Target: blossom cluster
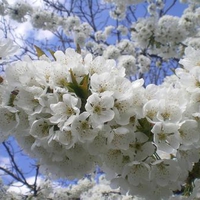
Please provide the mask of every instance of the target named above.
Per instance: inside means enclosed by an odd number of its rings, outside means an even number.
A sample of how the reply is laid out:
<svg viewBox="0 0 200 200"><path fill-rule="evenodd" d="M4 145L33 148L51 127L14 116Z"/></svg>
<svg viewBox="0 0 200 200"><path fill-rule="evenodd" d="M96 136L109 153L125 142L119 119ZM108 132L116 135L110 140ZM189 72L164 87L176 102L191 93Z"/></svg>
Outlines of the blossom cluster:
<svg viewBox="0 0 200 200"><path fill-rule="evenodd" d="M105 0L105 2L109 3L113 3L115 6L114 10L111 10L110 12L110 16L115 19L123 20L125 18L126 14L125 15L126 11L126 10L128 6L133 4L134 5L138 4L142 2L144 2L144 0L124 0L123 2L119 0Z"/></svg>
<svg viewBox="0 0 200 200"><path fill-rule="evenodd" d="M108 46L104 44L112 34L115 28L114 26L106 26L104 30L95 30L89 23L81 21L80 17L73 15L68 16L68 15L61 16L57 13L52 13L52 11L46 8L36 7L22 0L18 1L12 5L8 4L6 0L1 3L0 11L0 15L4 16L8 16L12 20L16 21L19 23L23 23L29 21L33 27L33 28L38 29L47 30L53 32L61 28L65 34L69 37L73 38L74 43L79 45L81 47L85 47L91 52L95 55L104 55L108 58L113 58L117 59L121 55L128 54L133 55L134 51L134 46L132 42L128 40L124 40L119 43L116 47L112 45L107 47ZM125 37L128 33L128 28L120 24L117 28L117 32ZM93 34L95 37L95 41L93 39L88 41L88 40Z"/></svg>
<svg viewBox="0 0 200 200"><path fill-rule="evenodd" d="M79 18L76 16L66 16L64 17L52 12L47 9L42 9L44 8L34 6L34 7L29 3L23 0L18 1L14 2L16 3L10 4L5 0L0 5L0 15L5 16L7 16L13 20L17 21L19 23L23 23L27 21L30 21L33 27L33 28L37 29L48 30L52 32L55 32L60 26L68 36L69 34L74 36L74 41L82 47L85 42L86 38L87 38L91 35L92 29L91 27L87 22L81 23Z"/></svg>
<svg viewBox="0 0 200 200"><path fill-rule="evenodd" d="M97 184L95 178L91 176L90 178L86 177L82 178L78 182L73 184L74 185L63 186L56 182L52 182L52 181L48 179L46 180L41 180L41 183L39 183L37 189L38 191L36 195L29 193L31 192L26 192L22 190L21 192L16 192L12 191L10 187L3 185L1 181L0 183L0 192L1 198L8 200L16 200L27 199L38 200L36 199L44 200L48 199L50 200L57 199L62 200L79 199L79 198L83 200L92 199L110 200L114 199L125 200L141 200L140 198L134 197L128 194L124 195L121 194L119 189L112 189L109 184L109 181L106 180L104 175L102 175L98 178L98 182Z"/></svg>
<svg viewBox="0 0 200 200"><path fill-rule="evenodd" d="M125 76L125 68L114 61L101 56L93 58L91 54L83 56L69 48L65 52L59 51L54 52L54 61L44 55L38 60L32 60L28 57L7 66L5 70L5 74L2 78L0 92L1 92L0 121L1 135L0 140L4 141L9 135L14 135L20 145L29 155L37 158L44 173L51 173L53 177L81 178L84 174L92 172L95 166L99 165L106 174L113 187L121 187L122 193L136 194L149 199L168 198L175 191L181 190L191 170L200 159L199 114L200 83L199 76L199 59L200 51L187 47L185 57L179 63L185 67L176 70L176 75L167 78L161 86L149 85L144 89L142 78L131 83Z"/></svg>
<svg viewBox="0 0 200 200"><path fill-rule="evenodd" d="M146 49L147 48L150 54L154 54L164 58L169 58L173 57L177 58L181 58L184 52L185 46L189 46L198 47L200 43L194 37L198 35L199 19L199 7L195 7L192 5L186 9L181 17L177 17L169 15L163 15L162 17L158 18L156 14L146 18L141 18L132 25L132 40L136 41L136 46L140 46L141 48Z"/></svg>
<svg viewBox="0 0 200 200"><path fill-rule="evenodd" d="M103 0L107 3L110 3L115 5L114 9L110 11L110 16L114 19L119 20L123 20L126 16L127 7L134 5L136 5L144 2L149 4L148 5L147 10L149 14L153 16L157 15L157 11L161 11L164 7L166 2L165 2L162 0L146 0L148 1L140 0L124 0L123 2L119 0ZM180 0L180 3L187 3L193 5L199 5L199 1L197 0Z"/></svg>
<svg viewBox="0 0 200 200"><path fill-rule="evenodd" d="M66 16L62 16L47 9L42 8L38 7L34 7L28 3L22 0L10 5L6 0L1 3L0 15L7 16L12 20L22 23L29 21L34 29L38 29L47 30L53 32L61 28L66 35L68 37L72 38L71 41L83 48L84 47L95 56L102 55L106 58L117 59L126 69L126 74L130 74L135 75L138 69L141 72L147 72L150 65L150 59L146 56L137 56L134 43L132 41L125 39L120 40L117 45L108 45L108 46L104 44L113 33L115 28L114 26L106 26L104 30L98 30L94 31L94 28L86 22L82 22L78 16L74 15ZM124 37L128 35L128 28L120 24L117 28L116 31ZM95 40L87 40L93 35L95 36Z"/></svg>
<svg viewBox="0 0 200 200"><path fill-rule="evenodd" d="M10 190L10 187L4 185L0 179L0 192L1 198L8 200L20 200L26 198L34 200L38 199L43 200L50 199L48 200L57 199L66 199L64 200L75 198L79 198L83 200L91 199L114 200L112 199L123 200L144 200L143 198L135 197L137 196L132 196L128 194L122 195L119 188L117 189L112 189L110 186L110 182L106 180L104 175L101 175L97 184L94 177L87 178L83 178L73 185L69 185L65 187L55 182L48 180L42 180L37 189L39 189L36 196L28 192L24 193L26 192L21 191L20 193ZM189 198L185 197L179 195L170 197L169 200L193 200L200 197L199 194L199 190L200 182L198 178L194 183L194 190Z"/></svg>
<svg viewBox="0 0 200 200"><path fill-rule="evenodd" d="M82 19L81 16L77 16L72 13L68 13L53 12L47 5L45 8L45 3L40 7L33 6L23 0L10 4L5 0L0 5L0 15L15 21L19 23L30 22L33 28L39 30L48 30L53 33L57 32L58 40L61 41L68 41L83 48L86 53L90 52L94 57L98 56L102 56L106 59L115 59L117 62L119 67L125 68L126 77L130 78L132 80L138 79L138 77L145 77L153 72L155 74L161 70L165 70L166 65L161 64L166 61L166 64L172 58L180 59L184 53L185 46L191 46L196 48L200 48L199 37L199 13L200 11L196 1L186 1L190 4L181 17L175 17L168 15L160 15L158 14L163 13L166 8L162 0L149 1L145 1L147 7L148 14L145 18L139 19L129 20L127 27L124 22L119 20L125 17L126 15L127 6L138 5L145 2L142 0L129 0L123 1L113 0L105 1L107 5L115 3L116 9L111 11L111 16L118 22L114 25L106 26L110 23L105 24L100 30L96 27ZM100 8L106 5L99 2ZM59 35L64 36L61 40ZM145 85L149 81L145 80ZM161 75L158 79L162 79ZM157 82L153 80L149 82ZM152 70L155 65L156 67Z"/></svg>
<svg viewBox="0 0 200 200"><path fill-rule="evenodd" d="M33 6L22 0L10 5L6 0L1 3L0 15L4 16L8 16L12 19L21 23L29 20L34 28L46 30L53 32L61 28L66 35L72 37L74 42L82 47L84 47L94 55L102 55L108 58L119 60L129 68L128 64L133 63L132 67L126 71L131 73L133 76L138 68L141 74L149 71L149 65L146 64L142 69L139 57L142 51L147 49L147 53L150 55L156 55L165 59L174 58L179 58L183 55L185 46L191 46L196 47L200 46L198 38L199 34L199 12L200 12L197 1L186 1L189 5L181 17L175 17L168 15L158 15L164 7L163 0L147 1L149 16L133 21L132 27L129 29L120 22L117 27L111 26L106 26L101 30L97 30L90 24L86 22L82 22L80 18L76 15L62 16L57 13L52 13L52 11L45 8L34 7ZM111 11L111 15L114 19L123 18L126 16L126 6L143 3L143 0L128 0L124 1L114 0L107 0L106 3L114 3L116 7L115 11ZM120 37L114 46L108 42L110 36L118 34ZM127 55L135 56L136 60L132 57L126 58ZM130 33L132 37L130 41Z"/></svg>
<svg viewBox="0 0 200 200"><path fill-rule="evenodd" d="M93 28L87 23L83 22L76 16L60 16L52 13L47 10L35 9L23 1L18 1L12 6L4 1L0 4L0 15L7 16L19 22L30 20L34 28L56 31L61 25L67 36L73 35L75 43L80 47L84 47L92 52L92 56L86 50L82 55L69 48L65 52L59 51L51 52L52 58L43 55L36 61L27 56L22 60L6 66L4 75L0 76L0 142L4 141L11 135L15 137L22 148L31 156L37 158L43 172L50 174L54 177L81 178L84 174L92 172L96 165L99 165L106 174L106 178L110 180L112 187L116 188L120 187L123 194L128 193L151 199L168 199L169 196L189 190L190 198L198 198L198 191L199 181L195 180L193 194L190 189L195 177L199 177L198 167L200 156L200 144L199 129L200 115L199 105L200 99L199 58L200 54L199 47L199 21L200 11L196 0L182 1L192 3L180 18L167 15L159 16L157 15L164 5L162 0L148 1L148 17L137 20L130 29L119 23L118 27L108 26L102 30L94 32ZM178 58L183 68L176 69L174 75L166 78L164 82L158 86L152 84L144 88L142 79L132 82L127 79L127 75L135 75L147 72L155 54L162 63L163 59ZM116 9L110 13L115 20L124 19L126 6L143 2L143 0L128 0L124 1L112 0L105 1L116 4ZM17 49L9 39L1 39L0 44L0 57L5 57L13 54ZM111 45L106 44L111 34L116 33L123 38ZM92 40L86 41L91 34L94 33ZM131 29L131 40L125 38L130 36ZM157 62L157 66L161 65Z"/></svg>

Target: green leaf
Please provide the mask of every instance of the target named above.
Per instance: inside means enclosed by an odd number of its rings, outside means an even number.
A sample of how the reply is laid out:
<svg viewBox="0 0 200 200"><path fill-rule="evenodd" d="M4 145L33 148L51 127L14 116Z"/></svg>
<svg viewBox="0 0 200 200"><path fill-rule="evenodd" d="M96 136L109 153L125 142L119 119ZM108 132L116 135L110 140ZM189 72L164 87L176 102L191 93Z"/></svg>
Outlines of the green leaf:
<svg viewBox="0 0 200 200"><path fill-rule="evenodd" d="M145 118L141 118L143 119L138 119L138 121L139 125L135 126L137 127L137 131L140 132L141 132L148 136L149 137L149 141L152 141L153 137L153 135L151 131L152 127L152 124Z"/></svg>
<svg viewBox="0 0 200 200"><path fill-rule="evenodd" d="M36 50L37 56L40 57L43 55L46 55L38 46L34 45L34 46Z"/></svg>
<svg viewBox="0 0 200 200"><path fill-rule="evenodd" d="M81 100L82 101L81 112L85 112L84 111L85 108L84 108L87 101L88 96L90 95L89 86L89 75L85 75L81 81L80 82L79 84L76 79L76 78L73 73L72 69L69 70L70 72L72 82L66 84L67 89L68 87L69 92L72 92L76 94Z"/></svg>
<svg viewBox="0 0 200 200"><path fill-rule="evenodd" d="M54 59L55 61L56 59L56 57L54 55L55 52L51 50L48 50Z"/></svg>
<svg viewBox="0 0 200 200"><path fill-rule="evenodd" d="M84 98L87 98L88 97L89 87L89 75L88 75L84 76L84 77L81 82L80 85L81 90L82 88Z"/></svg>
<svg viewBox="0 0 200 200"><path fill-rule="evenodd" d="M73 84L78 85L78 84L72 70L70 68L69 72L70 70L70 73L72 81Z"/></svg>

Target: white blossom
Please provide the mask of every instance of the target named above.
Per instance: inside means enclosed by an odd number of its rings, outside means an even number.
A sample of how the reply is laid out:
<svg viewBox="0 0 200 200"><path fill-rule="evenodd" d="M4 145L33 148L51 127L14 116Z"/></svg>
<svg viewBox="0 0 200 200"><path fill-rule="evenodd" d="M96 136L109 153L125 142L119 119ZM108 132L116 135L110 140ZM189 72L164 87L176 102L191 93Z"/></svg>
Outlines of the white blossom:
<svg viewBox="0 0 200 200"><path fill-rule="evenodd" d="M112 108L114 104L114 100L112 96L105 96L105 95L101 97L98 94L94 93L94 94L90 96L87 100L87 102L85 106L87 112L91 115L91 119L94 124L96 125L100 125L113 119L114 117L114 113L112 109Z"/></svg>
<svg viewBox="0 0 200 200"><path fill-rule="evenodd" d="M0 41L0 56L1 60L2 58L4 59L16 53L19 48L18 46L14 44L12 40L8 38L1 38ZM0 61L0 62L1 63L3 60Z"/></svg>
<svg viewBox="0 0 200 200"><path fill-rule="evenodd" d="M50 119L50 122L53 123L58 124L58 127L60 127L62 131L64 127L67 126L73 122L75 118L79 113L80 112L78 104L78 100L77 98L73 96L68 94L64 94L63 97L63 102L59 102L56 104L51 104L50 107L53 113L53 115Z"/></svg>

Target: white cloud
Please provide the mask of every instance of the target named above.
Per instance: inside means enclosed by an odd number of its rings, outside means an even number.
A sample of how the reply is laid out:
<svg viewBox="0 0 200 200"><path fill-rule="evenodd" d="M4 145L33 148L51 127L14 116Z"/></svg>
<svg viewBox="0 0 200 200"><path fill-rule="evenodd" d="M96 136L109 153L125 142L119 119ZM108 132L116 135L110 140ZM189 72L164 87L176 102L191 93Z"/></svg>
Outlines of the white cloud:
<svg viewBox="0 0 200 200"><path fill-rule="evenodd" d="M29 189L27 188L28 187L19 182L14 182L16 183L12 183L14 184L8 188L9 193L10 192L14 192L26 195L27 194L29 194ZM35 180L35 176L31 176L33 177L30 177L26 179L29 184L34 184ZM35 184L39 185L42 181L43 179L41 177L37 177L37 183Z"/></svg>
<svg viewBox="0 0 200 200"><path fill-rule="evenodd" d="M54 37L54 34L51 32L47 30L38 30L35 34L35 38L36 40L51 39Z"/></svg>
<svg viewBox="0 0 200 200"><path fill-rule="evenodd" d="M17 37L21 38L21 37L25 39L29 37L31 33L31 35L35 38L33 39L39 40L50 39L54 37L53 33L49 32L51 31L43 30L38 30L34 29L30 22L31 21L27 21L23 23L19 23L12 21L12 26L15 27L15 33Z"/></svg>
<svg viewBox="0 0 200 200"><path fill-rule="evenodd" d="M12 26L16 27L15 30L17 36L21 36L26 37L28 36L30 31L33 29L31 23L29 21L22 23L12 22Z"/></svg>
<svg viewBox="0 0 200 200"><path fill-rule="evenodd" d="M9 157L0 156L0 167L4 168L8 168L10 165L10 161ZM1 170L0 169L0 174L4 180L9 180L10 179L9 175L5 175L5 172Z"/></svg>
<svg viewBox="0 0 200 200"><path fill-rule="evenodd" d="M27 21L23 22L24 23L19 23L14 20L10 19L7 15L6 19L8 20L11 27L14 28L14 33L16 38L21 38L25 39L29 37L30 35L33 36L34 39L38 40L42 40L46 39L48 40L53 38L54 36L55 35L51 32L46 30L40 30L34 29L30 21L30 17L31 16L27 17ZM43 8L44 6L44 2L41 0L31 0L27 1L30 5L36 8ZM16 2L20 2L16 0L8 0L9 5L10 4L14 4ZM16 39L16 42L21 45L22 45L22 43L20 39Z"/></svg>
<svg viewBox="0 0 200 200"><path fill-rule="evenodd" d="M8 157L0 156L0 166L3 167L8 167L10 165L10 161Z"/></svg>
<svg viewBox="0 0 200 200"><path fill-rule="evenodd" d="M0 166L4 168L8 168L10 165L10 159L8 157L0 156ZM0 173L1 174L3 174L1 170Z"/></svg>

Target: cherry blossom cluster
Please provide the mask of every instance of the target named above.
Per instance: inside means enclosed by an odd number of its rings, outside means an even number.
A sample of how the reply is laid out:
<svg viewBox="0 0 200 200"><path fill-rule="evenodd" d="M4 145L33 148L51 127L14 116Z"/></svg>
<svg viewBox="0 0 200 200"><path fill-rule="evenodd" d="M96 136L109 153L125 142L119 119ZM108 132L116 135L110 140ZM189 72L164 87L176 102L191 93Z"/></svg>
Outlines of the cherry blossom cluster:
<svg viewBox="0 0 200 200"><path fill-rule="evenodd" d="M124 195L121 194L119 189L112 189L110 186L110 182L106 180L104 175L99 177L99 181L100 182L96 183L94 178L84 178L80 180L75 184L65 187L61 186L57 183L49 180L42 180L40 184L37 185L39 190L36 197L30 193L21 191L20 193L12 191L10 187L4 185L0 179L0 193L1 197L7 200L20 200L26 198L30 198L33 200L37 200L38 198L42 200L50 199L63 199L80 198L84 200L91 199L100 199L105 200L109 199L132 200L144 200L138 197L132 196L128 194ZM193 200L199 198L199 191L200 183L198 179L194 183L194 190L189 198L181 196L173 196L168 199L170 200Z"/></svg>
<svg viewBox="0 0 200 200"><path fill-rule="evenodd" d="M117 19L122 20L125 18L126 14L127 5L128 6L134 4L134 5L138 4L142 2L144 2L144 0L126 0L122 1L118 0L105 0L105 2L114 4L115 6L114 10L112 10L110 11L110 15L113 19Z"/></svg>
<svg viewBox="0 0 200 200"><path fill-rule="evenodd" d="M73 184L74 185L63 186L56 182L52 182L52 181L48 179L46 180L41 180L41 181L38 185L38 192L36 196L35 196L29 192L26 192L22 190L21 192L16 192L12 191L12 188L8 186L6 187L1 181L0 184L0 192L1 198L8 200L14 200L29 199L36 200L38 199L43 200L50 199L48 200L59 199L77 199L79 198L83 200L92 199L100 199L105 200L110 199L133 200L141 200L140 198L134 197L128 194L124 195L121 194L119 189L112 189L109 184L109 181L106 180L104 175L101 175L98 179L98 183L96 183L96 181L93 177L80 179L77 183Z"/></svg>
<svg viewBox="0 0 200 200"><path fill-rule="evenodd" d="M108 58L116 59L118 61L127 66L127 73L131 73L131 75L135 75L137 70L141 73L147 72L151 63L149 59L143 67L140 57L142 51L146 49L145 60L148 60L148 55L156 55L164 59L173 58L179 58L183 55L185 46L191 46L196 47L200 46L198 38L199 18L199 14L200 10L197 1L188 1L189 6L181 17L175 17L167 15L158 16L159 11L164 7L163 0L147 1L149 16L136 20L129 29L120 23L117 27L111 26L107 26L102 30L96 30L86 22L82 22L78 16L62 16L49 10L43 6L43 8L35 7L22 0L10 5L6 0L1 3L0 15L7 16L16 21L22 23L29 20L34 28L46 30L53 32L61 28L67 36L72 37L75 44L79 44L82 48L84 47L95 56L102 55ZM141 0L128 0L124 1L112 0L107 0L106 3L114 3L116 8L111 15L121 16L123 18L126 14L126 7L133 4L139 4L145 1ZM115 34L119 34L122 38L113 45L110 45L108 41L110 36ZM132 39L128 39L131 33ZM130 55L134 57L126 57Z"/></svg>
<svg viewBox="0 0 200 200"><path fill-rule="evenodd" d="M112 187L118 191L119 185L123 195L127 193L148 199L168 199L170 195L172 199L178 199L177 194L190 195L189 199L199 198L199 180L193 177L199 177L200 141L199 131L200 123L200 80L199 72L200 58L199 27L200 8L197 6L198 0L183 1L191 4L181 17L176 17L165 15L158 18L157 12L163 8L163 1L149 1L148 12L150 16L137 20L132 26L130 30L121 24L116 28L108 25L104 30L96 31L92 40L86 41L94 30L88 23L84 23L76 16L61 17L48 11L32 7L23 1L18 1L12 6L4 1L0 4L0 15L11 17L21 23L29 19L35 28L54 31L61 27L65 30L67 36L73 35L75 43L81 47L86 47L92 54L82 50L82 55L71 49L64 51L49 52L52 57L44 55L40 56L39 60L33 60L27 56L22 60L6 66L5 73L0 76L0 142L6 140L10 135L15 137L22 148L31 156L38 159L42 172L50 174L55 178L81 178L84 174L92 172L98 164L106 174L106 178L110 180ZM152 61L151 54L165 59L172 58L181 59L179 63L182 67L175 70L174 75L165 78L164 82L159 86L151 84L146 87L142 86L145 80L141 79L133 82L127 79L128 75L134 75L147 72ZM107 0L106 2L116 4L116 9L110 13L115 20L124 19L126 6L139 3L144 1L125 1ZM0 39L0 59L13 54L18 49L9 39ZM110 35L116 31L125 38L131 33L132 39L121 39L115 44L110 45L106 44Z"/></svg>
<svg viewBox="0 0 200 200"><path fill-rule="evenodd" d="M75 43L80 44L78 45L83 46L84 43L85 45L86 38L87 38L91 35L92 29L91 27L87 22L81 23L79 18L76 16L66 16L64 17L50 11L41 7L32 6L32 5L23 0L17 1L13 4L9 4L6 0L0 4L0 15L5 16L7 16L13 20L17 21L19 23L23 23L27 21L30 21L33 27L33 28L45 30L50 30L48 31L55 32L59 27L63 27L62 28L66 34L67 35L73 35Z"/></svg>
<svg viewBox="0 0 200 200"><path fill-rule="evenodd" d="M96 56L101 55L105 56L105 58L120 59L120 63L127 68L126 73L130 73L135 76L137 70L140 70L140 72L148 71L150 63L150 59L145 56L141 56L145 58L141 60L139 56L136 60L133 56L137 56L135 49L135 45L132 41L125 39L119 41L117 45L106 45L104 44L112 34L115 28L114 26L106 26L104 30L94 31L92 27L86 22L81 22L81 19L77 16L72 15L70 16L61 16L46 9L38 7L33 7L28 3L22 0L15 3L11 5L5 1L1 3L0 15L4 16L8 16L11 20L15 20L19 23L23 23L30 20L31 25L36 29L48 30L49 31L54 32L60 28L64 31L67 36L73 38L74 43L79 45L81 47L86 47L92 54ZM128 28L122 25L117 26L117 31L123 36L127 36L128 32ZM91 40L87 41L94 33L95 41Z"/></svg>
<svg viewBox="0 0 200 200"><path fill-rule="evenodd" d="M92 172L95 166L99 165L106 174L106 176L111 182L112 187L121 187L122 193L136 194L149 199L167 198L172 195L174 191L180 191L189 175L189 171L193 170L200 159L199 114L200 84L199 75L200 51L190 47L186 49L186 56L179 62L184 68L176 69L176 75L167 78L161 86L149 85L144 89L142 78L131 83L125 76L125 68L114 61L101 56L95 57L89 54L83 56L72 49L68 49L64 52L56 51L53 55L54 61L43 54L39 60L33 60L28 57L9 65L5 69L5 76L1 78L1 92L0 121L1 135L0 140L4 141L9 135L14 135L21 147L31 156L37 158L44 173L51 173L53 177L81 178L84 174Z"/></svg>
<svg viewBox="0 0 200 200"><path fill-rule="evenodd" d="M94 57L98 56L102 56L106 59L115 59L117 62L119 67L124 67L125 69L126 76L132 80L137 79L146 74L151 70L152 66L163 67L162 62L166 60L166 62L175 57L177 59L181 58L184 53L184 48L187 46L191 46L196 48L200 47L199 39L199 14L200 10L196 1L189 1L190 4L181 17L175 17L167 15L158 15L165 6L162 0L147 1L148 9L147 8L149 15L145 18L137 19L130 28L126 27L123 22L118 21L126 15L127 6L138 5L145 2L142 0L129 0L123 1L113 0L105 1L106 3L115 4L116 6L115 10L111 10L111 16L119 22L114 26L106 26L100 30L97 30L86 22L83 22L78 16L70 14L68 15L60 15L44 6L38 7L33 6L22 0L10 5L6 0L1 3L0 10L0 15L16 21L19 23L23 23L29 21L34 28L37 29L48 30L54 33L61 30L66 34L70 41L84 49L86 52L90 52ZM115 37L115 41L112 45L109 40L111 37ZM157 63L153 58L158 59ZM120 38L116 37L117 34Z"/></svg>
<svg viewBox="0 0 200 200"><path fill-rule="evenodd" d="M169 15L164 15L159 18L155 15L145 18L141 18L132 25L132 40L136 42L136 46L140 46L141 48L146 49L147 48L150 54L154 54L164 58L173 58L171 57L180 58L183 54L185 46L195 46L200 45L198 41L194 39L191 40L191 38L197 38L194 36L198 35L199 19L199 11L200 11L198 7L196 7L192 4L186 9L181 17L177 17Z"/></svg>

